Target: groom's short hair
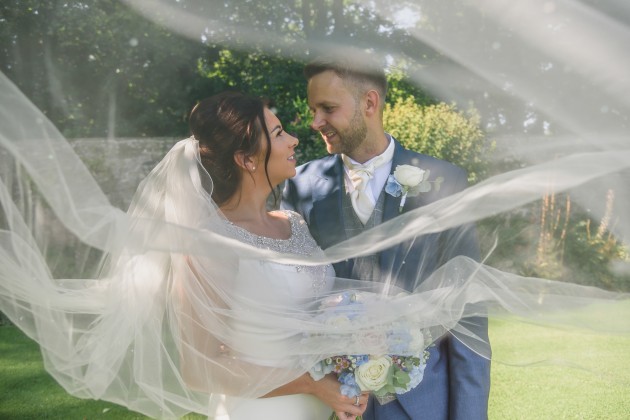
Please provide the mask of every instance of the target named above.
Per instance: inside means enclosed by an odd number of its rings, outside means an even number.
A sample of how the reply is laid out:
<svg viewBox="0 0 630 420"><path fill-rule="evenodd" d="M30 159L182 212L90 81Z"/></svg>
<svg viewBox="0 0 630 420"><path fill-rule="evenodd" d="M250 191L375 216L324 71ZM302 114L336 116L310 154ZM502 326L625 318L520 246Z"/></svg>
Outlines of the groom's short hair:
<svg viewBox="0 0 630 420"><path fill-rule="evenodd" d="M326 71L332 71L345 82L351 83L357 87L365 89L367 87L376 89L382 99L383 105L388 91L387 81L384 70L383 65L379 64L377 58L372 54L354 53L342 56L319 56L306 64L304 68L304 75L307 81L317 75Z"/></svg>

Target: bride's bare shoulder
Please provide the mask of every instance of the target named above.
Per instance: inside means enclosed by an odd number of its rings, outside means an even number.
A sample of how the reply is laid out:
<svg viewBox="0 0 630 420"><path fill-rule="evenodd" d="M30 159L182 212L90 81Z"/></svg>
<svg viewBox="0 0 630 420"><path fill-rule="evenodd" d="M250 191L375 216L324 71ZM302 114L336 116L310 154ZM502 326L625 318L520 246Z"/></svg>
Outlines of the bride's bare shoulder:
<svg viewBox="0 0 630 420"><path fill-rule="evenodd" d="M285 221L290 222L292 220L301 220L302 216L298 213L294 211L290 210L275 210L268 213L272 216L282 220L287 220Z"/></svg>

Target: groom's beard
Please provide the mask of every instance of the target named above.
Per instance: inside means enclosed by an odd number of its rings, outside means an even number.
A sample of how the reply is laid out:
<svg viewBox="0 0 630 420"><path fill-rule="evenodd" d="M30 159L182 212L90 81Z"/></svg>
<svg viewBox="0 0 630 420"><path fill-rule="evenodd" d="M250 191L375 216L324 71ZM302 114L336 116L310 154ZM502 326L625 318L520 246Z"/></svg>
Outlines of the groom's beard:
<svg viewBox="0 0 630 420"><path fill-rule="evenodd" d="M357 107L348 128L342 131L335 130L337 134L338 138L337 144L328 144L328 151L332 154L342 154L349 155L361 145L365 139L367 134L367 126L362 117L360 109Z"/></svg>

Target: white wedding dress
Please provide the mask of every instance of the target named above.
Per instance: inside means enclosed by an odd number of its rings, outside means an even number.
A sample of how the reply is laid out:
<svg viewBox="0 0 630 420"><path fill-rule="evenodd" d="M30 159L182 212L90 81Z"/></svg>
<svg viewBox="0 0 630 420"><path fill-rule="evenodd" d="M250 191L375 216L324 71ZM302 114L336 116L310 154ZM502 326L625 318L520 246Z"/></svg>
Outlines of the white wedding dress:
<svg viewBox="0 0 630 420"><path fill-rule="evenodd" d="M234 283L234 292L245 301L249 298L271 304L278 304L284 307L298 306L303 307L322 293L327 293L332 289L334 273L332 265L318 266L304 266L288 265L265 261L244 259L239 261L239 266ZM223 403L218 406L214 418L218 420L239 420L289 418L304 420L326 420L332 414L332 409L314 396L305 394L298 394L270 398L246 399L228 396L223 396ZM291 237L285 240L258 236L246 230L228 222L228 231L234 238L256 247L295 255L308 256L321 251L310 234L305 222L299 214L289 211L283 211L289 219L291 226ZM271 326L267 327L253 328L251 321L246 323L233 320L233 331L238 342L253 346L261 346L261 336L268 338L274 334L281 335L282 331ZM283 360L255 360L241 356L243 360L265 366L282 366ZM256 284L261 275L275 279L271 288L258 288ZM291 339L279 338L287 341L287 346L291 345Z"/></svg>

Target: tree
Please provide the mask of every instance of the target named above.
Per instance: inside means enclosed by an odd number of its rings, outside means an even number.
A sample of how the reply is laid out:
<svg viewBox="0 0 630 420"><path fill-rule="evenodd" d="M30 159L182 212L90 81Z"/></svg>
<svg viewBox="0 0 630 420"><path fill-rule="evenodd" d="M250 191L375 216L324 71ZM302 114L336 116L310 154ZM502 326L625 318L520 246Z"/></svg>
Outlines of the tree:
<svg viewBox="0 0 630 420"><path fill-rule="evenodd" d="M198 78L196 61L204 49L203 45L177 36L170 31L143 18L118 1L52 2L31 0L5 2L2 7L0 52L6 59L3 70L53 122L68 137L91 136L162 136L185 130L185 116L191 105L191 93Z"/></svg>

